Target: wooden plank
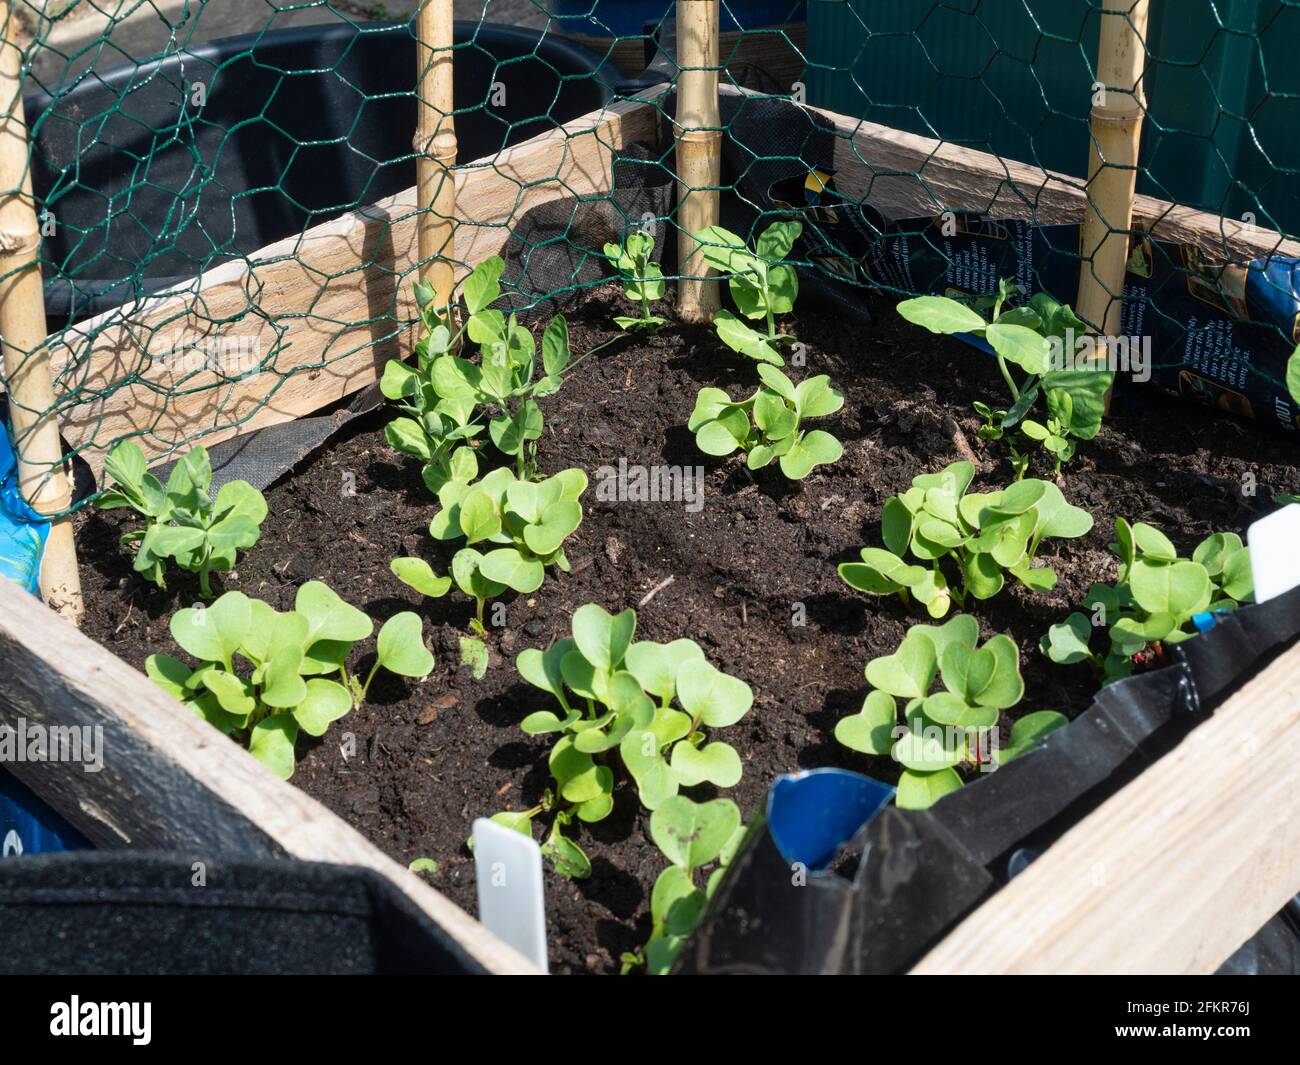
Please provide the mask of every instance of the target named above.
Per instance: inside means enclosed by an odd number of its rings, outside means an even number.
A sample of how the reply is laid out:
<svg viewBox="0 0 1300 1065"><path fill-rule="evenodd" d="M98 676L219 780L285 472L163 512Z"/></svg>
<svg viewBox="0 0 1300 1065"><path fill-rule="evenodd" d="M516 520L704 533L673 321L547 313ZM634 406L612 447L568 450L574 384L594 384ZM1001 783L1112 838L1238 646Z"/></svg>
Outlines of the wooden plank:
<svg viewBox="0 0 1300 1065"><path fill-rule="evenodd" d="M1058 840L1047 852L970 916L915 967L914 973L1211 973L1300 890L1300 776L1294 758L1300 746L1300 646L1285 653L1236 693L1174 749Z"/></svg>
<svg viewBox="0 0 1300 1065"><path fill-rule="evenodd" d="M933 216L946 210L983 213L994 218L1028 218L1043 224L1081 223L1087 198L1083 179L814 107L805 108L828 122L838 136L834 148L835 183L841 195L872 205L890 220ZM1269 229L1147 196L1135 197L1134 220L1160 239L1193 245L1219 259L1274 255L1300 256L1300 242ZM723 92L743 92L727 85Z"/></svg>
<svg viewBox="0 0 1300 1065"><path fill-rule="evenodd" d="M537 973L533 965L446 898L383 853L314 800L270 772L253 757L177 703L139 673L68 624L11 581L0 580L0 724L16 729L36 725L102 728L102 769L92 773L71 762L10 762L5 766L96 844L106 848L168 849L232 857L285 857L362 866L383 874L488 970L497 973Z"/></svg>
<svg viewBox="0 0 1300 1065"><path fill-rule="evenodd" d="M185 285L76 325L54 340L52 359L63 435L98 474L108 447L131 433L152 461L200 439L205 445L302 416L374 382L387 359L408 353L411 341L405 325L416 316L411 286L417 255L415 189L406 191L268 246L242 260L223 264ZM504 249L513 222L534 208L560 198L601 196L612 187L612 151L632 142L656 137L658 110L643 99L616 103L457 171L457 247L461 273Z"/></svg>

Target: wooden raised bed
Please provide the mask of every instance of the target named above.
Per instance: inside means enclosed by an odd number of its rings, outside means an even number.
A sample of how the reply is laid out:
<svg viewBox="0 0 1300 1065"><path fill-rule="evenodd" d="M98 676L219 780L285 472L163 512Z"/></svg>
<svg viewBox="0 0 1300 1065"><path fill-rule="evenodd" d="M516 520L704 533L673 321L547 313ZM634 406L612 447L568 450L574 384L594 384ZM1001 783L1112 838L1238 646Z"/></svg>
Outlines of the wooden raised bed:
<svg viewBox="0 0 1300 1065"><path fill-rule="evenodd" d="M1265 669L1182 744L1100 807L954 931L917 966L916 972L1212 971L1300 889L1300 781L1291 756L1300 741L1300 649L1291 650ZM65 411L63 434L98 469L108 442L131 433L155 460L184 442L232 437L231 416L251 412L241 431L298 418L372 382L386 358L408 349L409 277L415 262L414 191L409 191L206 274L191 285L101 317L65 334L57 351L62 389L86 396ZM59 764L20 764L14 772L98 846L164 848L355 863L385 874L492 972L534 972L529 963L327 811L185 710L136 672L14 586L0 581L0 724L101 725L105 735L105 767L97 775ZM924 215L939 208L1077 221L1085 200L1080 181L836 115L826 115L844 135L836 147L840 189L896 217ZM563 197L599 197L611 187L613 149L657 137L655 93L580 119L458 172L458 250L470 266L501 250L513 219L537 204ZM244 323L275 351L274 320L293 321L293 343L278 353L287 375L267 373L202 391L190 380L186 395L159 400L167 378L147 357L150 335L184 328L202 335L255 308ZM1296 253L1279 235L1145 198L1137 210L1161 237L1191 241L1211 250ZM133 372L137 383L104 397L93 393Z"/></svg>

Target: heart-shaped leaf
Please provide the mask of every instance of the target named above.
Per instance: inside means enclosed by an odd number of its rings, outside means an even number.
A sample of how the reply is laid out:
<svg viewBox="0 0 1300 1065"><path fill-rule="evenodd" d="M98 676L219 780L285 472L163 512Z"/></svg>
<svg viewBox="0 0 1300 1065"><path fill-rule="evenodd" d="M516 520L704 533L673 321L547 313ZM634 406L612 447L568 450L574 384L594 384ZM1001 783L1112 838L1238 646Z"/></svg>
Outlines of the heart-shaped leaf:
<svg viewBox="0 0 1300 1065"><path fill-rule="evenodd" d="M244 643L252 624L252 608L249 598L237 590L225 593L208 607L183 608L174 614L170 623L170 630L178 645L196 658L204 661L218 662L230 670L232 654Z"/></svg>
<svg viewBox="0 0 1300 1065"><path fill-rule="evenodd" d="M1144 553L1132 565L1129 576L1129 583L1135 600L1146 611L1152 614L1168 614L1177 619L1185 619L1207 607L1210 601L1212 591L1210 579L1202 565L1189 561L1152 563L1145 560L1148 556Z"/></svg>
<svg viewBox="0 0 1300 1065"><path fill-rule="evenodd" d="M721 789L733 787L741 780L742 766L740 758L736 751L726 743L713 742L698 748L688 741L683 740L674 746L669 765L682 787L692 787L708 781Z"/></svg>
<svg viewBox="0 0 1300 1065"><path fill-rule="evenodd" d="M560 500L544 508L537 523L526 526L523 531L523 538L529 549L536 555L544 557L559 549L564 540L578 527L582 519L582 510L579 503L567 500Z"/></svg>
<svg viewBox="0 0 1300 1065"><path fill-rule="evenodd" d="M744 681L721 672L703 658L688 660L680 666L677 677L677 698L683 708L695 720L712 727L726 727L741 719L753 704L753 691Z"/></svg>
<svg viewBox="0 0 1300 1065"><path fill-rule="evenodd" d="M565 656L576 649L576 644L571 639L561 639L545 651L526 649L516 657L516 667L519 673L528 683L552 694L563 706L567 707L564 691L564 682L561 666Z"/></svg>
<svg viewBox="0 0 1300 1065"><path fill-rule="evenodd" d="M434 658L424 644L422 619L415 612L405 611L393 616L384 623L377 638L377 664L395 674L415 678L426 678L435 666Z"/></svg>
<svg viewBox="0 0 1300 1065"><path fill-rule="evenodd" d="M322 581L309 581L300 587L295 597L295 612L306 618L308 623L307 644L313 643L317 640L348 641L354 642L369 637L373 631L373 622L364 612L346 602Z"/></svg>
<svg viewBox="0 0 1300 1065"><path fill-rule="evenodd" d="M958 790L963 786L960 776L951 767L934 772L916 772L906 769L900 774L895 801L896 806L900 809L923 809L927 808L949 793Z"/></svg>
<svg viewBox="0 0 1300 1065"><path fill-rule="evenodd" d="M1009 747L998 749L995 753L995 758L998 763L1003 764L1035 748L1048 733L1065 726L1068 722L1064 715L1054 711L1037 711L1024 716L1014 723L1011 730Z"/></svg>
<svg viewBox="0 0 1300 1065"><path fill-rule="evenodd" d="M479 563L479 569L483 576L489 580L523 594L531 593L541 586L545 577L545 570L541 561L522 552L515 547L495 549L483 555Z"/></svg>
<svg viewBox="0 0 1300 1065"><path fill-rule="evenodd" d="M616 615L611 615L597 604L586 604L575 611L572 621L573 638L583 657L596 668L611 673L621 666L635 631L636 613L629 608Z"/></svg>
<svg viewBox="0 0 1300 1065"><path fill-rule="evenodd" d="M741 822L741 814L735 803L727 799L716 799L699 804L684 796L677 795L666 800L651 814L649 835L672 864L689 872L717 858Z"/></svg>
<svg viewBox="0 0 1300 1065"><path fill-rule="evenodd" d="M1091 660L1092 654L1089 643L1094 628L1088 615L1075 611L1063 622L1051 626L1040 642L1041 649L1052 661L1062 665L1069 665Z"/></svg>
<svg viewBox="0 0 1300 1065"><path fill-rule="evenodd" d="M294 746L298 732L298 726L291 714L282 713L270 716L257 723L251 731L249 747L250 753L285 781L292 776L295 765Z"/></svg>
<svg viewBox="0 0 1300 1065"><path fill-rule="evenodd" d="M938 663L934 643L924 634L910 629L894 654L877 658L868 663L865 670L866 679L874 687L894 696L907 699L924 697L928 693L936 674Z"/></svg>
<svg viewBox="0 0 1300 1065"><path fill-rule="evenodd" d="M333 681L318 678L307 681L307 696L292 712L294 719L302 729L310 735L318 737L324 735L331 723L346 715L352 708L352 698L343 686Z"/></svg>
<svg viewBox="0 0 1300 1065"><path fill-rule="evenodd" d="M865 754L881 756L889 754L894 742L894 732L897 722L897 706L894 698L883 691L873 690L867 695L861 711L837 722L834 732L836 740L848 748Z"/></svg>

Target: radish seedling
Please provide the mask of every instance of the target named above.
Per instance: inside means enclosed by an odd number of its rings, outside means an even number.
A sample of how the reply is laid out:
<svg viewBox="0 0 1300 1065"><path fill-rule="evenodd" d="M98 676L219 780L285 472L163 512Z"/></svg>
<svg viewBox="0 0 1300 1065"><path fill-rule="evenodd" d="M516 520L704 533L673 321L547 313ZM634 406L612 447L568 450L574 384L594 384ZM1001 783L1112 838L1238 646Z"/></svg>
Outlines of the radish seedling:
<svg viewBox="0 0 1300 1065"><path fill-rule="evenodd" d="M716 334L729 348L760 362L779 366L785 363L776 346L794 341L796 337L776 331L776 315L790 312L798 293L798 277L795 268L785 261L802 231L802 223L795 221L777 221L768 226L758 238L754 250L750 250L742 238L720 226L712 226L696 235L702 255L707 263L728 277L728 286L737 308L746 319L764 321L766 333L756 330L727 310L718 311L714 321Z"/></svg>
<svg viewBox="0 0 1300 1065"><path fill-rule="evenodd" d="M941 626L914 625L893 654L875 659L866 665L865 676L872 686L860 712L836 723L835 739L852 750L878 756L890 755L903 766L895 804L902 808L924 808L964 784L958 767L977 768L991 759L1000 765L1032 748L1038 737L1066 723L1064 716L1051 710L1031 713L1013 724L1010 747L989 753L1001 714L1018 705L1024 694L1018 648L1010 636L996 635L980 646L978 621L969 615L956 615ZM942 691L932 691L936 678L941 681ZM904 700L900 727L898 700Z"/></svg>
<svg viewBox="0 0 1300 1065"><path fill-rule="evenodd" d="M651 838L671 864L657 877L651 896L652 934L644 949L621 955L622 975L644 964L650 975L666 975L685 942L694 929L745 834L739 808L729 799L715 799L701 804L677 794L652 812L649 827ZM696 880L697 871L716 861L718 865L701 889Z"/></svg>
<svg viewBox="0 0 1300 1065"><path fill-rule="evenodd" d="M896 310L907 320L942 336L967 334L983 338L993 349L997 365L1011 395L1011 406L1004 411L979 402L974 407L984 420L979 436L997 441L1018 424L1025 436L1042 444L1053 458L1055 474L1074 454L1078 441L1092 439L1100 429L1108 393L1114 382L1114 372L1109 369L1052 365L1053 348L1060 350L1074 338L1087 335L1087 327L1069 307L1040 292L1020 307L1006 305L1022 291L1012 281L1002 280L997 295L966 303L944 296L924 296L900 302ZM1026 473L1029 460L1012 446L1011 454L1018 481ZM1045 423L1027 418L1041 395L1049 413ZM988 304L991 316L987 321L975 308ZM1012 366L1026 374L1019 382Z"/></svg>
<svg viewBox="0 0 1300 1065"><path fill-rule="evenodd" d="M938 473L917 476L908 491L887 501L882 513L883 548L862 548L860 562L840 564L838 573L852 587L872 595L899 595L906 601L917 599L934 619L946 615L954 600L963 606L968 598L990 599L1003 589L1008 574L1032 590L1051 590L1057 579L1051 567L1032 565L1044 538L1080 538L1092 528L1092 518L1086 511L1068 504L1059 488L1047 481L1023 479L998 492L968 493L975 468L963 460Z"/></svg>
<svg viewBox="0 0 1300 1065"><path fill-rule="evenodd" d="M1120 561L1115 585L1093 584L1085 603L1086 612L1076 612L1050 628L1039 646L1052 661L1065 665L1088 662L1106 683L1129 676L1153 654L1158 662L1164 646L1192 638L1215 613L1230 611L1253 599L1254 588L1249 551L1236 533L1215 533L1200 543L1189 560L1180 558L1172 542L1153 525L1116 520L1116 543L1109 545ZM1100 627L1108 630L1108 644L1103 652L1091 649L1092 632Z"/></svg>
<svg viewBox="0 0 1300 1065"><path fill-rule="evenodd" d="M281 612L238 591L226 592L209 607L185 608L173 614L169 628L177 644L200 663L195 669L168 655L150 655L145 671L155 683L221 731L247 742L251 753L286 780L294 772L294 745L300 729L314 736L324 735L329 725L362 703L379 668L414 679L428 676L435 661L425 646L421 618L412 612L398 613L384 623L378 635L375 661L363 679L349 672L346 661L356 642L370 637L374 627L369 616L344 601L323 582L311 581L298 588L293 611Z"/></svg>
<svg viewBox="0 0 1300 1065"><path fill-rule="evenodd" d="M661 267L652 257L655 242L652 235L641 230L628 233L622 244L608 243L604 245L604 256L622 277L625 297L641 304L640 317L615 316L614 321L625 331L656 331L667 323L664 318L651 314L650 301L662 299L665 293L665 284Z"/></svg>
<svg viewBox="0 0 1300 1065"><path fill-rule="evenodd" d="M586 823L603 820L613 808L614 770L609 762L616 756L636 784L642 804L652 811L683 789L707 783L724 788L736 785L742 774L741 758L729 744L707 738L706 729L724 728L741 719L752 705L753 694L747 684L714 668L696 643L684 639L665 644L633 640L637 616L630 608L613 617L596 604L587 604L574 612L571 638L561 639L545 651L527 649L516 658L517 668L523 679L553 696L558 707L529 713L520 724L525 734L557 736L547 761L555 784L555 808Z"/></svg>
<svg viewBox="0 0 1300 1065"><path fill-rule="evenodd" d="M763 384L750 399L736 403L722 389L709 387L700 390L688 426L703 453L721 457L742 449L747 455L747 466L753 471L777 461L786 478L803 479L816 465L836 462L844 451L838 440L826 431L805 429L804 420L833 414L843 406L843 395L831 386L827 375L808 378L796 387L784 373L775 367L763 363L757 368Z"/></svg>
<svg viewBox="0 0 1300 1065"><path fill-rule="evenodd" d="M214 502L210 494L212 471L208 454L202 446L191 449L174 466L165 488L147 469L144 454L138 445L129 440L120 442L107 457L104 467L114 482L96 501L104 509L131 508L147 520L146 529L129 532L120 537L123 544L137 543L133 569L163 589L166 560L170 558L181 568L199 575L201 597L211 599L210 573L228 571L234 567L238 550L254 546L260 535L260 525L268 513L263 494L244 480L231 481L220 487Z"/></svg>

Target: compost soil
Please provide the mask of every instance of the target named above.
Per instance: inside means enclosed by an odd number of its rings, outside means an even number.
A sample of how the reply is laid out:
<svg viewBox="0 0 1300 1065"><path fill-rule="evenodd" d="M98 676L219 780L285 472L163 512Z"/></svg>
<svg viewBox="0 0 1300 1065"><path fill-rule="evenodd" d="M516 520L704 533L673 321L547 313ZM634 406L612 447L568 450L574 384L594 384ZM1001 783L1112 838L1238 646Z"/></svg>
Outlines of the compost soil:
<svg viewBox="0 0 1300 1065"><path fill-rule="evenodd" d="M846 446L842 460L792 484L773 467L750 476L740 459L716 460L700 454L685 426L700 386L719 385L738 397L756 385L755 366L723 347L709 331L673 323L657 336L623 338L585 362L543 406L542 471L581 466L592 476L581 526L565 545L572 572L551 571L537 593L504 598L503 624L488 629L492 663L481 680L459 665L458 643L473 608L458 592L426 601L393 577L388 564L396 555L421 554L445 573L456 545L432 540L426 529L437 505L421 483L418 462L389 448L382 433L385 411L360 419L267 492L270 513L259 541L219 583L288 609L301 582L319 578L378 619L411 608L424 615L438 667L423 683L379 674L368 702L316 741L304 736L293 781L403 864L424 856L439 863L433 884L470 912L476 912L473 860L465 844L475 817L535 805L547 785L547 737L524 736L518 722L548 698L522 682L512 666L517 653L567 635L573 610L585 603L637 608L639 639L694 638L718 667L749 682L756 695L751 713L721 734L743 757L745 777L728 793L748 816L758 810L778 773L835 765L894 780L896 766L840 747L833 725L862 705L867 660L893 651L915 617L896 599L867 598L842 584L835 567L879 540L880 507L916 475L965 457L979 461L978 486L998 487L1010 476L998 449L979 440L973 400L1001 401L1003 387L992 360L960 343L908 326L884 299L874 299L872 327L856 325L807 303L785 323L806 347L807 365L793 374L827 373L846 396L845 407L825 424ZM1047 542L1039 557L1061 576L1055 591L1034 596L1017 587L976 609L985 636L1008 631L1019 643L1027 689L1021 712L1054 707L1072 716L1086 707L1096 688L1088 667L1054 667L1037 650L1041 633L1080 603L1090 584L1116 576L1109 545L1116 515L1155 523L1186 553L1211 531L1244 529L1273 506L1274 493L1300 493L1295 438L1138 389L1120 392L1099 438L1082 446L1062 485L1069 500L1093 513L1096 527L1081 541ZM550 968L557 973L610 973L649 936L649 893L663 863L629 782L620 779L611 817L575 831L594 868L587 880L568 881L546 870ZM151 652L176 652L167 629L171 611L198 599L190 577L174 573L165 593L139 581L116 537L134 522L124 511L80 514L78 533L88 609L84 630L137 668ZM595 497L596 469L628 464L705 468L704 507L693 514L683 502L599 502ZM569 316L575 354L610 338L612 315L634 313L614 285L597 290ZM370 642L353 652L363 667L374 650Z"/></svg>

